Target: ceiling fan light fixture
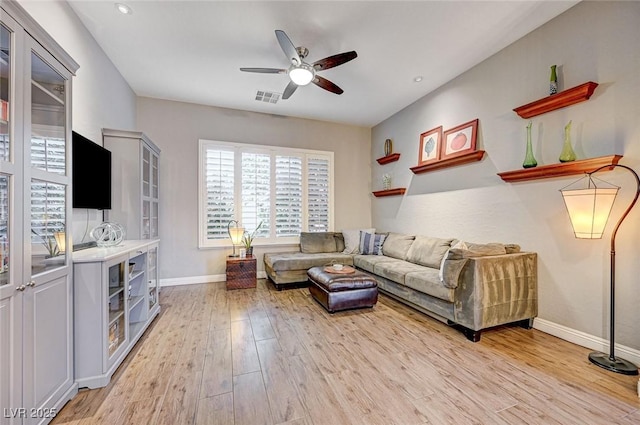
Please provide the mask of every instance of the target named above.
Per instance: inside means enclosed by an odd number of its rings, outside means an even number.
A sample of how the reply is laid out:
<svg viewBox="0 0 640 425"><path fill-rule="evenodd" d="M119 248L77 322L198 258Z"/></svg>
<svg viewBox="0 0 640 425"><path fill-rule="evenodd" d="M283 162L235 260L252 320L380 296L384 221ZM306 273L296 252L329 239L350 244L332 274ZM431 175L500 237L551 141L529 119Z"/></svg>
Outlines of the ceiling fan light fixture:
<svg viewBox="0 0 640 425"><path fill-rule="evenodd" d="M313 67L305 63L304 63L297 67L294 66L290 68L289 72L289 76L292 81L299 86L303 86L309 84L313 79L315 75L315 71Z"/></svg>

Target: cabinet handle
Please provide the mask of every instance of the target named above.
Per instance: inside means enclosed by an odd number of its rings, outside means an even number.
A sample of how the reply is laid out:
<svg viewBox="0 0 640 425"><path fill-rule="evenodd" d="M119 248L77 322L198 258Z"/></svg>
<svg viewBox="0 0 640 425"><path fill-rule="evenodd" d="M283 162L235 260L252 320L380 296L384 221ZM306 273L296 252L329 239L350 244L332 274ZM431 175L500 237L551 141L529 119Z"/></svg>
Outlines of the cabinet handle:
<svg viewBox="0 0 640 425"><path fill-rule="evenodd" d="M35 281L30 281L30 282L26 284L26 286L31 287L35 287L36 283Z"/></svg>
<svg viewBox="0 0 640 425"><path fill-rule="evenodd" d="M22 284L24 285L17 286L16 289L16 290L20 291L24 291L26 289L26 285Z"/></svg>

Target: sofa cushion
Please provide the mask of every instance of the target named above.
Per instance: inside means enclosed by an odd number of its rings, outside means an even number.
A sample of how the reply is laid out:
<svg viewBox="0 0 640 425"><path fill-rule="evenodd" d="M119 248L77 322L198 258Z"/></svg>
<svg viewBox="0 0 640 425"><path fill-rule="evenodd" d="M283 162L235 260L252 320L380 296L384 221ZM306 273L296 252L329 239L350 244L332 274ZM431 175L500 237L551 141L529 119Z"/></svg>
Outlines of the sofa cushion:
<svg viewBox="0 0 640 425"><path fill-rule="evenodd" d="M386 235L382 234L376 234L360 231L360 246L359 253L365 255L382 255L382 248Z"/></svg>
<svg viewBox="0 0 640 425"><path fill-rule="evenodd" d="M300 249L302 253L318 253L337 252L336 245L336 241L333 232L320 232L316 233L310 232L301 232L300 237Z"/></svg>
<svg viewBox="0 0 640 425"><path fill-rule="evenodd" d="M393 262L380 262L375 265L373 273L380 276L400 284L405 284L405 275L411 272L418 272L423 271L426 267L405 261L398 260Z"/></svg>
<svg viewBox="0 0 640 425"><path fill-rule="evenodd" d="M312 267L338 263L348 265L353 265L353 256L335 252L331 253L316 253L312 254L297 252L288 252L284 253L265 253L264 258L265 264L276 272L280 271L299 270L307 270Z"/></svg>
<svg viewBox="0 0 640 425"><path fill-rule="evenodd" d="M442 239L433 237L421 236L416 236L407 254L407 261L424 266L431 267L435 269L439 269L443 258L454 239Z"/></svg>
<svg viewBox="0 0 640 425"><path fill-rule="evenodd" d="M384 242L382 249L383 255L403 260L407 260L407 254L416 236L397 233L390 232Z"/></svg>
<svg viewBox="0 0 640 425"><path fill-rule="evenodd" d="M403 261L382 255L356 255L353 259L353 264L357 267L372 273L374 273L375 265L384 262L401 262Z"/></svg>
<svg viewBox="0 0 640 425"><path fill-rule="evenodd" d="M454 289L445 287L439 278L439 270L425 267L423 267L423 270L419 271L410 272L405 275L405 286L409 287L415 290L450 302L454 302Z"/></svg>
<svg viewBox="0 0 640 425"><path fill-rule="evenodd" d="M466 242L460 242L450 248L447 254L447 259L457 259L497 255L502 255L507 253L505 245L500 243L479 244Z"/></svg>
<svg viewBox="0 0 640 425"><path fill-rule="evenodd" d="M375 233L375 228L371 228L367 229L350 229L342 230L344 241L345 248L342 252L345 254L358 254L360 245L360 232L362 231L371 233Z"/></svg>

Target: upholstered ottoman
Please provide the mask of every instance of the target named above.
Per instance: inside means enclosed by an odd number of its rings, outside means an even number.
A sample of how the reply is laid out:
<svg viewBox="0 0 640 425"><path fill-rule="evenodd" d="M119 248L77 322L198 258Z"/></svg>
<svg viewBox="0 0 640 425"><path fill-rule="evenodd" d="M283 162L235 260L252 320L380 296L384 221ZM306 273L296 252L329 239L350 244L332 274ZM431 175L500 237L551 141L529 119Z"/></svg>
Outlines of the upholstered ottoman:
<svg viewBox="0 0 640 425"><path fill-rule="evenodd" d="M307 272L310 283L309 290L314 299L324 306L325 309L331 313L343 310L366 307L372 307L377 303L378 295L377 281L372 277L362 272L347 267L340 273L333 273L325 270L332 270L331 268L319 267L313 267ZM345 272L353 270L352 274Z"/></svg>

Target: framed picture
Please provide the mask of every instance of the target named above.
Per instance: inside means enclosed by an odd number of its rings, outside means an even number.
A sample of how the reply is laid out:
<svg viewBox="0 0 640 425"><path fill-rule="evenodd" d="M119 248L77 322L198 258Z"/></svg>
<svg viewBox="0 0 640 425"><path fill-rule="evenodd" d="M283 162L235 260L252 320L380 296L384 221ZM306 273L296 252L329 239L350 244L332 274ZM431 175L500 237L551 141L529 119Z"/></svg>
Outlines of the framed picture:
<svg viewBox="0 0 640 425"><path fill-rule="evenodd" d="M478 119L474 120L445 131L443 135L443 142L441 145L440 158L443 159L474 151L476 150Z"/></svg>
<svg viewBox="0 0 640 425"><path fill-rule="evenodd" d="M421 134L420 137L419 163L418 166L440 160L440 154L442 139L442 125Z"/></svg>

